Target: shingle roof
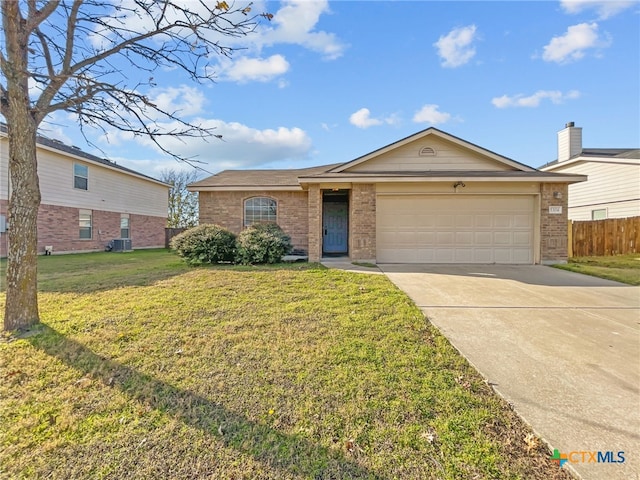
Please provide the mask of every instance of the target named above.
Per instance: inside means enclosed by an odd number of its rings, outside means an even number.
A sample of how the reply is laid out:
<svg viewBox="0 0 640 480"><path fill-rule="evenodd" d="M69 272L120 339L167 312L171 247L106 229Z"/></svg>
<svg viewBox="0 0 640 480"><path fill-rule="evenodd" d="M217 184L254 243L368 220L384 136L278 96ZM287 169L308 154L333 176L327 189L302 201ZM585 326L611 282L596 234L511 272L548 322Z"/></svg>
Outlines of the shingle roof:
<svg viewBox="0 0 640 480"><path fill-rule="evenodd" d="M299 187L298 177L303 176L308 176L323 173L340 164L328 165L299 169L249 170L225 170L202 180L189 185L189 189L196 190L205 187Z"/></svg>
<svg viewBox="0 0 640 480"><path fill-rule="evenodd" d="M614 158L623 158L640 159L640 149L636 148L628 149L615 149L597 148L595 149L591 148L589 149L583 149L581 156L613 157Z"/></svg>
<svg viewBox="0 0 640 480"><path fill-rule="evenodd" d="M42 135L38 135L36 140L37 144L48 147L61 152L66 153L97 163L134 175L148 179L158 183L166 184L157 179L128 168L118 164L105 158L101 158L86 152L75 146L69 146L58 140L48 138ZM0 123L0 132L7 134L7 128L6 124Z"/></svg>
<svg viewBox="0 0 640 480"><path fill-rule="evenodd" d="M640 148L583 148L582 152L577 155L572 156L569 160L571 160L582 157L612 158L627 159L640 159ZM560 162L556 159L538 168L546 168L557 165L560 163L564 163L567 161Z"/></svg>

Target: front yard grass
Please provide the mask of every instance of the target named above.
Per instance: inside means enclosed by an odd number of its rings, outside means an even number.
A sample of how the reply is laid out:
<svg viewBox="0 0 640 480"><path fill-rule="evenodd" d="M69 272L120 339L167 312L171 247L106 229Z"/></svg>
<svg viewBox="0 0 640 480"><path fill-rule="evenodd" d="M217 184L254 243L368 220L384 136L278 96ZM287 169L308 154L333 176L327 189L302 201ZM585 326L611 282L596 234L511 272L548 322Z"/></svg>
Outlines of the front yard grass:
<svg viewBox="0 0 640 480"><path fill-rule="evenodd" d="M557 268L616 281L632 285L640 285L640 254L625 254L627 255L609 256L601 256L579 257L571 258L567 264L560 265L556 265Z"/></svg>
<svg viewBox="0 0 640 480"><path fill-rule="evenodd" d="M355 274L304 263L266 268L188 268L168 252L41 257L41 328L19 339L7 337L0 344L0 478L20 478L340 479L359 478L381 479L571 478L549 460L549 452L505 403L421 314L408 298L381 275Z"/></svg>

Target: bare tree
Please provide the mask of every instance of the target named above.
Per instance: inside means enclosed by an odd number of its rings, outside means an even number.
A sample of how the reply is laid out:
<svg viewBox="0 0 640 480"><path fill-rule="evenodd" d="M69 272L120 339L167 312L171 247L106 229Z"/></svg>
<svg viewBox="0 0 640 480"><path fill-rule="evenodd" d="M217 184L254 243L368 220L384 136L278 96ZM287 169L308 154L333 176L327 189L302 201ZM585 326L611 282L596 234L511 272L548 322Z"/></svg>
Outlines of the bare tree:
<svg viewBox="0 0 640 480"><path fill-rule="evenodd" d="M37 298L37 215L41 198L37 171L36 133L43 120L54 111L67 111L76 115L82 132L88 127L113 128L137 135L147 135L163 151L161 136L207 137L215 134L210 130L181 120L178 112L164 111L147 97L148 89L154 86L153 72L164 67L181 70L194 81L211 80L207 62L213 57L233 55L234 47L224 46L233 37L243 37L252 32L261 18L272 19L269 13L252 14L250 4L240 7L222 0L192 0L188 2L164 0L68 0L1 0L2 35L0 48L0 114L6 119L9 141L9 175L11 186L8 214L10 220L4 330L24 330L39 321ZM173 127L164 130L157 119L168 121Z"/></svg>
<svg viewBox="0 0 640 480"><path fill-rule="evenodd" d="M167 226L171 228L189 228L197 225L199 212L198 206L198 197L197 193L188 191L186 186L198 180L199 175L197 170L184 171L184 170L167 169L162 171L160 175L160 180L170 185L169 197L168 216Z"/></svg>

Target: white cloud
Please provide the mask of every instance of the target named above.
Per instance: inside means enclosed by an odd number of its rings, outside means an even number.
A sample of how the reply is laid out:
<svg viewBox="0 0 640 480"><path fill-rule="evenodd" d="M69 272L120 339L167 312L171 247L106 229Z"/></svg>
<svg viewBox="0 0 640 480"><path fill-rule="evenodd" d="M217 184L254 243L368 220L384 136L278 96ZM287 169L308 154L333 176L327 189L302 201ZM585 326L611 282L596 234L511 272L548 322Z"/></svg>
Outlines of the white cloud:
<svg viewBox="0 0 640 480"><path fill-rule="evenodd" d="M151 90L148 96L151 102L158 106L158 108L168 113L174 113L182 118L194 116L202 112L206 99L205 95L197 88L188 86L183 84L177 87L158 88Z"/></svg>
<svg viewBox="0 0 640 480"><path fill-rule="evenodd" d="M435 125L448 122L451 118L451 114L444 112L439 112L439 106L434 104L426 104L418 111L414 114L413 121L416 123L426 123L430 124Z"/></svg>
<svg viewBox="0 0 640 480"><path fill-rule="evenodd" d="M351 124L359 128L365 129L370 127L384 124L388 124L390 125L398 123L397 115L391 115L385 118L375 118L371 117L371 111L367 108L362 108L352 114L351 113L349 120Z"/></svg>
<svg viewBox="0 0 640 480"><path fill-rule="evenodd" d="M592 9L596 11L600 19L603 20L611 17L636 4L636 1L595 0L560 0L561 7L567 14L576 14L586 10Z"/></svg>
<svg viewBox="0 0 640 480"><path fill-rule="evenodd" d="M301 0L288 0L282 2L282 6L274 15L271 26L263 26L257 30L258 36L251 35L251 44L261 46L268 46L281 43L297 44L322 54L325 59L332 60L341 57L346 47L333 33L314 30L322 14L330 13L328 0L315 1Z"/></svg>
<svg viewBox="0 0 640 480"><path fill-rule="evenodd" d="M220 79L245 83L249 81L254 81L267 82L287 72L290 66L286 59L282 55L276 54L266 59L256 58L240 57L237 61L232 61L222 65L220 75Z"/></svg>
<svg viewBox="0 0 640 480"><path fill-rule="evenodd" d="M370 117L370 110L366 108L362 108L355 112L350 116L349 120L351 124L359 128L368 128L372 126L380 125L383 123L382 120L373 118Z"/></svg>
<svg viewBox="0 0 640 480"><path fill-rule="evenodd" d="M567 31L564 35L553 37L547 46L545 46L542 58L546 61L550 62L554 62L562 64L578 60L584 57L587 49L604 48L610 45L610 40L601 38L598 34L598 23L593 23L582 23L568 27Z"/></svg>
<svg viewBox="0 0 640 480"><path fill-rule="evenodd" d="M441 36L434 46L437 48L438 54L443 60L440 64L444 67L448 67L453 68L461 66L469 62L476 52L472 44L476 37L476 25L469 25L469 26L453 29L446 36Z"/></svg>
<svg viewBox="0 0 640 480"><path fill-rule="evenodd" d="M202 166L207 170L214 172L222 169L256 167L287 160L296 161L308 158L312 148L311 139L305 131L296 127L291 128L281 127L274 129L258 129L236 122L227 122L217 119L197 119L192 122L204 128L214 129L215 135L222 135L222 140L214 137L207 140L195 138L160 137L159 141L163 147L175 154L187 158L193 158L197 161L204 162ZM136 137L131 141L156 149L158 148L148 137ZM176 123L159 124L165 132L181 127ZM167 161L160 161L158 171L167 166Z"/></svg>
<svg viewBox="0 0 640 480"><path fill-rule="evenodd" d="M519 94L511 96L505 95L493 98L491 103L497 108L522 107L527 107L531 108L540 106L541 100L548 99L555 104L560 104L567 100L576 99L580 97L580 92L575 90L565 93L555 90L540 90L529 96L524 96L523 94Z"/></svg>

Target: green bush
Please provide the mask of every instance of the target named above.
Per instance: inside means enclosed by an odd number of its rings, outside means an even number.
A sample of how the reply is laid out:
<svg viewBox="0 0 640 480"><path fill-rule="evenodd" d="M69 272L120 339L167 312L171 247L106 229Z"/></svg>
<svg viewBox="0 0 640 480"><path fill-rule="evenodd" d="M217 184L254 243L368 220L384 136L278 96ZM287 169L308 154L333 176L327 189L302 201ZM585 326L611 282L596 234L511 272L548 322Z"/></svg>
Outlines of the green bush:
<svg viewBox="0 0 640 480"><path fill-rule="evenodd" d="M221 226L209 224L204 224L185 231L179 234L172 239L170 243L171 248L176 251L179 256L183 257L188 264L193 265L197 265L209 263L232 262L235 256L235 242L236 238L234 234Z"/></svg>
<svg viewBox="0 0 640 480"><path fill-rule="evenodd" d="M236 263L245 264L277 263L281 261L282 257L292 251L291 239L282 230L277 224L269 223L267 224L253 224L240 233L236 240Z"/></svg>

